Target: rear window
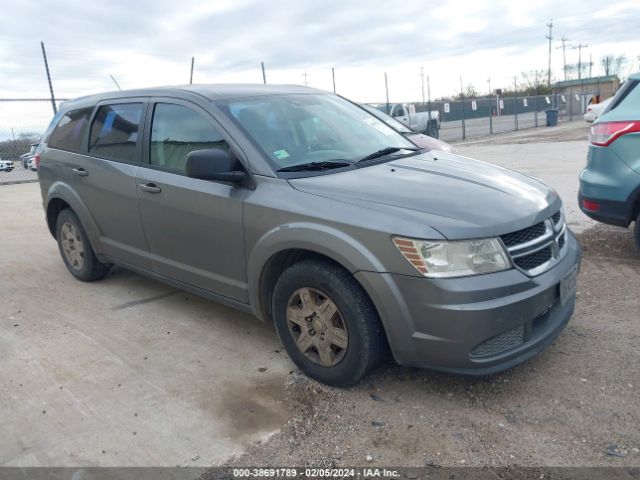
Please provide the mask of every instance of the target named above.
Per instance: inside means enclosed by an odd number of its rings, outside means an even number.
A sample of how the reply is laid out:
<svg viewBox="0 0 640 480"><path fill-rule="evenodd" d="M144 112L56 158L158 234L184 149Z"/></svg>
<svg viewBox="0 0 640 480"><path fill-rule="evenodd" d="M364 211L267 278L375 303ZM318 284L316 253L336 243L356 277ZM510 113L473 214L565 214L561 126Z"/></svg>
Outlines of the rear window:
<svg viewBox="0 0 640 480"><path fill-rule="evenodd" d="M93 107L72 110L63 114L52 133L47 144L51 147L62 150L77 152L82 150L81 145L83 134L88 123Z"/></svg>
<svg viewBox="0 0 640 480"><path fill-rule="evenodd" d="M639 80L628 80L616 93L612 100L609 104L607 108L603 112L603 114L613 110L623 103L623 102L631 93L637 86L640 82Z"/></svg>
<svg viewBox="0 0 640 480"><path fill-rule="evenodd" d="M139 126L143 107L143 103L127 103L123 104L104 105L99 108L91 127L89 147L89 152L94 155L116 160L128 162L138 162L138 148Z"/></svg>

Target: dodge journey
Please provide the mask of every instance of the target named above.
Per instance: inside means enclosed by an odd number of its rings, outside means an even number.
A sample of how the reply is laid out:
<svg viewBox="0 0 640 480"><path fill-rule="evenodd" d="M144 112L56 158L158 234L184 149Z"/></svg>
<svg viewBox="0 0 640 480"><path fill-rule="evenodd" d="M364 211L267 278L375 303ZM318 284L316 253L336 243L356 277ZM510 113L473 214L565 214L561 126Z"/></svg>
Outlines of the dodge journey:
<svg viewBox="0 0 640 480"><path fill-rule="evenodd" d="M47 225L71 274L83 281L99 280L114 264L254 314L264 321L272 322L289 356L308 376L330 385L345 386L358 382L390 352L399 364L481 376L510 368L540 353L559 335L573 314L580 247L565 221L561 200L555 191L534 178L450 153L421 149L360 106L334 94L299 86L243 85L193 86L104 93L65 102L51 123L36 156Z"/></svg>

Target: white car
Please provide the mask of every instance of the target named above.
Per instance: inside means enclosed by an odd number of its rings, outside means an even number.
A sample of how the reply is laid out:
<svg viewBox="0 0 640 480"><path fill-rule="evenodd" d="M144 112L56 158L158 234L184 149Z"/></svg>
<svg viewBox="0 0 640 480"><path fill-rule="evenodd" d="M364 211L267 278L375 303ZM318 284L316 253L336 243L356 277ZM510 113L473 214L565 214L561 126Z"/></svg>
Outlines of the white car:
<svg viewBox="0 0 640 480"><path fill-rule="evenodd" d="M0 160L0 171L9 172L13 170L14 168L14 164L12 161Z"/></svg>
<svg viewBox="0 0 640 480"><path fill-rule="evenodd" d="M594 122L604 110L608 105L611 101L613 97L604 100L599 103L589 105L585 114L584 115L584 120L589 123Z"/></svg>
<svg viewBox="0 0 640 480"><path fill-rule="evenodd" d="M27 164L27 168L28 168L32 171L37 171L37 167L35 159L35 156L33 156L28 160Z"/></svg>

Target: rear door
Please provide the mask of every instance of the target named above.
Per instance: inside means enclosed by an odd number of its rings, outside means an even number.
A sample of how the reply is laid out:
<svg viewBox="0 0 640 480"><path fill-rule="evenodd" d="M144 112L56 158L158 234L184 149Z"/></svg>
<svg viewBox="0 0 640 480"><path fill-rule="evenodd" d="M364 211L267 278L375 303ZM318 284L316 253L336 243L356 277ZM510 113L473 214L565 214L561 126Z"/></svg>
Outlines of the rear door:
<svg viewBox="0 0 640 480"><path fill-rule="evenodd" d="M157 273L235 300L248 302L243 231L243 202L246 192L244 188L227 184L190 178L185 175L186 154L194 150L212 148L229 149L228 138L208 112L193 103L174 99L151 99L145 137L144 162L138 172L137 184L140 212L149 250L153 260L153 268Z"/></svg>
<svg viewBox="0 0 640 480"><path fill-rule="evenodd" d="M100 102L95 109L85 136L86 153L73 155L69 166L71 183L80 196L98 226L100 237L100 251L128 264L144 268L150 268L147 249L139 214L135 178L142 152L141 132L148 99L140 98Z"/></svg>

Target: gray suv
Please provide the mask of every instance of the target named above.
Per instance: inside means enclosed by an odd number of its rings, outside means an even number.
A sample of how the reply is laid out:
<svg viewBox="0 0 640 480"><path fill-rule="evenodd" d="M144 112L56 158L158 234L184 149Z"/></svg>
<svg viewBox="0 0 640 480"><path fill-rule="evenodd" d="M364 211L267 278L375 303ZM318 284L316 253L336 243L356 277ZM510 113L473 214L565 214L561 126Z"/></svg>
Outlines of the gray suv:
<svg viewBox="0 0 640 480"><path fill-rule="evenodd" d="M345 386L359 382L390 350L397 363L466 374L491 374L523 362L545 349L563 329L573 313L580 247L566 225L558 193L536 180L498 167L445 152L421 149L359 106L331 93L295 86L214 85L148 89L101 94L65 102L51 124L38 151L39 177L48 227L70 272L83 282L103 278L114 264L251 313L274 325L290 357L307 375L327 384Z"/></svg>

